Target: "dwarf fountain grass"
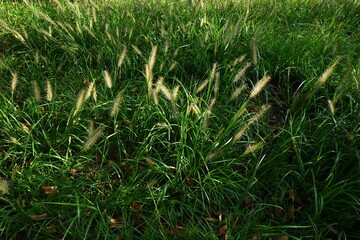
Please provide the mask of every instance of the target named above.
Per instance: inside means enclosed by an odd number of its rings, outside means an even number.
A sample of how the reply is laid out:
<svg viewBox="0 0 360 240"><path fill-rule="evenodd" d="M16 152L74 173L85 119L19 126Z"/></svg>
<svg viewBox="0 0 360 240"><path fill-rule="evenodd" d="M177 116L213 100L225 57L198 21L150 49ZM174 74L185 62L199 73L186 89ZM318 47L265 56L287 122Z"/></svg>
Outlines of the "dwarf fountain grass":
<svg viewBox="0 0 360 240"><path fill-rule="evenodd" d="M358 186L359 133L358 80L359 64L355 62L359 48L355 17L358 7L350 1L340 5L333 1L322 4L306 1L287 3L252 1L247 4L220 2L189 7L186 1L121 3L117 1L86 1L82 4L63 0L50 2L45 1L22 4L0 4L0 26L5 29L0 35L4 51L0 50L0 81L9 87L0 93L0 179L11 179L11 190L0 198L0 238L9 239L111 238L140 239L167 238L192 239L239 238L288 238L300 239L355 238L360 206ZM308 94L312 99L314 87L318 87L315 101L308 101L291 108L296 93L300 104ZM39 89L40 103L30 100L38 95L32 92L35 80L44 91L44 103ZM17 72L22 83L12 89L11 74ZM339 61L334 68L330 60L342 55L348 61ZM104 79L105 87L96 86L98 79ZM106 83L105 70L110 78L111 87ZM3 80L1 76L10 76L10 81Z"/></svg>

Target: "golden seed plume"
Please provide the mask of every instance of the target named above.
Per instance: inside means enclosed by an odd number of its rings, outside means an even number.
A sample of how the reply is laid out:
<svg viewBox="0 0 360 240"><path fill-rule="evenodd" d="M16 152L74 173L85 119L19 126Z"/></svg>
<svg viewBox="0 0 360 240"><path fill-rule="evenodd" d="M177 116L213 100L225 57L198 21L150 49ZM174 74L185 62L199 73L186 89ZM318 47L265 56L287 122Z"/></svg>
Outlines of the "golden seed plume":
<svg viewBox="0 0 360 240"><path fill-rule="evenodd" d="M170 71L174 70L178 63L177 62L173 62L170 66L169 68L169 72L172 72Z"/></svg>
<svg viewBox="0 0 360 240"><path fill-rule="evenodd" d="M209 122L209 120L211 116L213 107L214 107L216 100L213 98L210 102L209 106L208 107L205 112L205 115L203 125L203 129L207 129Z"/></svg>
<svg viewBox="0 0 360 240"><path fill-rule="evenodd" d="M178 95L180 87L180 85L179 85L175 86L175 87L172 92L172 97L175 102L176 102Z"/></svg>
<svg viewBox="0 0 360 240"><path fill-rule="evenodd" d="M271 105L264 105L266 106L262 106L259 112L251 118L249 120L235 135L233 139L234 143L235 142L241 139L250 126L255 122L262 118L263 115L270 109Z"/></svg>
<svg viewBox="0 0 360 240"><path fill-rule="evenodd" d="M4 195L9 193L10 189L10 184L8 183L9 182L0 178L0 195Z"/></svg>
<svg viewBox="0 0 360 240"><path fill-rule="evenodd" d="M335 108L333 102L330 100L328 100L328 105L330 112L332 115L333 117L335 113Z"/></svg>
<svg viewBox="0 0 360 240"><path fill-rule="evenodd" d="M46 96L46 100L50 102L51 100L52 102L53 96L53 92L51 84L52 83L48 80L46 80L46 84L47 86L46 90L47 92Z"/></svg>
<svg viewBox="0 0 360 240"><path fill-rule="evenodd" d="M153 77L152 70L151 70L149 65L147 63L145 66L145 71L147 83L148 89L148 96L150 100L151 98L152 94L153 95L152 91L153 85Z"/></svg>
<svg viewBox="0 0 360 240"><path fill-rule="evenodd" d="M95 82L93 81L91 82L90 82L87 88L85 96L85 100L88 100L86 99L90 98L92 91L93 93L94 88L94 84Z"/></svg>
<svg viewBox="0 0 360 240"><path fill-rule="evenodd" d="M209 81L208 79L204 81L198 88L196 92L196 94L204 90L207 85L208 85Z"/></svg>
<svg viewBox="0 0 360 240"><path fill-rule="evenodd" d="M18 73L16 72L14 73L12 73L12 77L11 88L12 93L14 93L18 84Z"/></svg>
<svg viewBox="0 0 360 240"><path fill-rule="evenodd" d="M29 134L30 130L28 126L26 124L22 123L21 122L21 127L24 132L28 134Z"/></svg>
<svg viewBox="0 0 360 240"><path fill-rule="evenodd" d="M158 95L161 90L161 86L163 86L163 84L164 78L162 77L160 77L157 82L156 85L155 90L153 94L154 99L154 103L157 105L159 104ZM151 91L152 91L152 85L150 90ZM151 94L151 92L149 93Z"/></svg>
<svg viewBox="0 0 360 240"><path fill-rule="evenodd" d="M250 145L247 147L243 154L246 155L247 155L254 152L259 149L263 147L264 143L263 145L263 142L258 142L258 143Z"/></svg>
<svg viewBox="0 0 360 240"><path fill-rule="evenodd" d="M235 89L235 90L232 94L230 98L230 102L231 101L237 98L243 91L244 89L245 91L246 87L247 86L243 85L239 87Z"/></svg>
<svg viewBox="0 0 360 240"><path fill-rule="evenodd" d="M97 93L96 88L94 85L93 89L92 93L93 92L92 96L95 102L97 101Z"/></svg>
<svg viewBox="0 0 360 240"><path fill-rule="evenodd" d="M152 71L155 64L157 52L157 46L155 45L152 49L149 59L149 67L150 71Z"/></svg>
<svg viewBox="0 0 360 240"><path fill-rule="evenodd" d="M108 71L106 69L103 73L104 75L104 79L106 84L109 89L113 88L112 87L112 82L111 77Z"/></svg>
<svg viewBox="0 0 360 240"><path fill-rule="evenodd" d="M327 80L332 74L336 66L339 62L341 58L342 57L338 57L334 63L328 68L324 71L324 72L320 77L317 82L315 88L317 90L324 85Z"/></svg>
<svg viewBox="0 0 360 240"><path fill-rule="evenodd" d="M41 99L40 89L38 84L37 81L33 81L33 86L34 96L36 101L39 102Z"/></svg>
<svg viewBox="0 0 360 240"><path fill-rule="evenodd" d="M234 79L233 78L233 83L235 83L239 81L244 75L251 65L250 61L249 63L248 61L239 71L236 75Z"/></svg>
<svg viewBox="0 0 360 240"><path fill-rule="evenodd" d="M169 101L173 101L172 95L170 91L166 86L162 84L160 87L161 92L162 92Z"/></svg>
<svg viewBox="0 0 360 240"><path fill-rule="evenodd" d="M125 59L127 52L127 47L125 46L118 60L118 65L116 66L120 67L123 63Z"/></svg>
<svg viewBox="0 0 360 240"><path fill-rule="evenodd" d="M210 73L210 77L209 78L210 82L214 80L216 72L217 64L218 63L214 63L213 66L213 67Z"/></svg>
<svg viewBox="0 0 360 240"><path fill-rule="evenodd" d="M124 90L123 90L119 92L116 97L113 103L112 110L111 108L110 116L113 117L118 113L121 103L122 103Z"/></svg>
<svg viewBox="0 0 360 240"><path fill-rule="evenodd" d="M269 76L265 76L259 81L258 81L252 90L250 94L249 98L252 98L256 96L265 86L271 79L271 77Z"/></svg>
<svg viewBox="0 0 360 240"><path fill-rule="evenodd" d="M78 95L76 104L74 113L73 114L74 117L78 112L82 106L85 98L85 89L82 89Z"/></svg>
<svg viewBox="0 0 360 240"><path fill-rule="evenodd" d="M105 129L105 127L104 126L100 126L99 128L95 130L93 134L88 138L84 144L83 149L84 150L86 151L90 149L96 142L101 136L103 133Z"/></svg>

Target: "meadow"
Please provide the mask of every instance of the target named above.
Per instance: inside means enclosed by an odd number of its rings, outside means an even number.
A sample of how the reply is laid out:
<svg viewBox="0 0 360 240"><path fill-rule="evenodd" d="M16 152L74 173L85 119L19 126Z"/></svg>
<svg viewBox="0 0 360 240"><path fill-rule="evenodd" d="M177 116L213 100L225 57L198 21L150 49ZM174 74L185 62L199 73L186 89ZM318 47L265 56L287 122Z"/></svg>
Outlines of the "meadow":
<svg viewBox="0 0 360 240"><path fill-rule="evenodd" d="M246 1L216 0L178 1L165 0L103 1L98 0L6 1L0 2L0 239L250 239L254 240L319 239L360 239L360 208L360 3L356 0L337 1L297 0L258 0Z"/></svg>

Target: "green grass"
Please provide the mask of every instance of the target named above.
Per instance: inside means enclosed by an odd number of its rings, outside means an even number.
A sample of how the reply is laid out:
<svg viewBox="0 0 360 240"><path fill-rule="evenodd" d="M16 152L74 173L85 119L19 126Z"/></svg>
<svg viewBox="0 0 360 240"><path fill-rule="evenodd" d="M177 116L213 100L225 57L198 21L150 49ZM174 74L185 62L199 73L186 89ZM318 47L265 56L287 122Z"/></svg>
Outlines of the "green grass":
<svg viewBox="0 0 360 240"><path fill-rule="evenodd" d="M211 0L190 5L187 1L110 1L57 1L1 2L0 8L0 239L355 239L360 237L356 230L360 223L360 54L360 4L356 1L253 1L247 3Z"/></svg>

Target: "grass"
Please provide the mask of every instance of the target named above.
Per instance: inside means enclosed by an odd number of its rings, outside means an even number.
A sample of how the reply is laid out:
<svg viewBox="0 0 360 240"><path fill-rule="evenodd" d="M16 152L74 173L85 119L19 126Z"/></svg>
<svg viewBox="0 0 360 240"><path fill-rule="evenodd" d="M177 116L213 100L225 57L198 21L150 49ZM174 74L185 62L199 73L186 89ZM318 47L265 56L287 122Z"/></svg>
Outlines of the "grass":
<svg viewBox="0 0 360 240"><path fill-rule="evenodd" d="M360 237L356 230L360 223L360 124L360 63L359 3L355 1L253 1L241 3L234 1L200 1L192 5L187 1L173 3L169 1L77 1L56 0L46 1L3 2L0 6L0 166L0 239L7 239L339 239L354 239Z"/></svg>

